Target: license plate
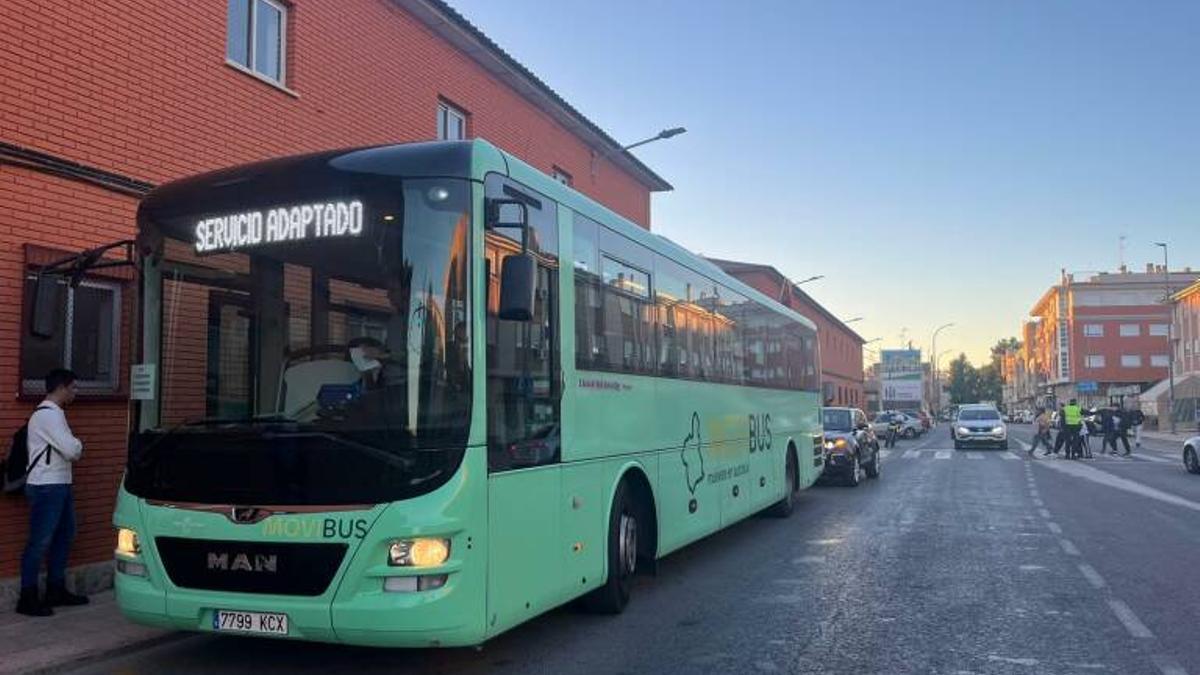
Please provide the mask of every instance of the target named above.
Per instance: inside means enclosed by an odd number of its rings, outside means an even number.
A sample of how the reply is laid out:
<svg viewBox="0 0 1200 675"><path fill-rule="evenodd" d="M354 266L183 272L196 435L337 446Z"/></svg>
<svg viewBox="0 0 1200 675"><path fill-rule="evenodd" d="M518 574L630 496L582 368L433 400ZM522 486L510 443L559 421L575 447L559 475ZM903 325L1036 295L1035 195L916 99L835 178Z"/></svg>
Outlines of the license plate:
<svg viewBox="0 0 1200 675"><path fill-rule="evenodd" d="M280 613L216 610L213 614L213 631L276 635L288 635L288 618L286 614Z"/></svg>

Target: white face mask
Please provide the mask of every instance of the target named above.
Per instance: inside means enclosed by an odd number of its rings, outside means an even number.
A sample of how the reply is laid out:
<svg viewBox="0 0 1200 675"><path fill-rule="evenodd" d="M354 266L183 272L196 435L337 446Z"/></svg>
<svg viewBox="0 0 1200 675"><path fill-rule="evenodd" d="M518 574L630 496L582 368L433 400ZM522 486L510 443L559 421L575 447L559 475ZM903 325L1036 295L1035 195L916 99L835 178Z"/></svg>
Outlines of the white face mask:
<svg viewBox="0 0 1200 675"><path fill-rule="evenodd" d="M377 369L382 367L381 362L366 355L364 350L360 347L354 347L350 349L350 358L354 366L361 372L366 372Z"/></svg>

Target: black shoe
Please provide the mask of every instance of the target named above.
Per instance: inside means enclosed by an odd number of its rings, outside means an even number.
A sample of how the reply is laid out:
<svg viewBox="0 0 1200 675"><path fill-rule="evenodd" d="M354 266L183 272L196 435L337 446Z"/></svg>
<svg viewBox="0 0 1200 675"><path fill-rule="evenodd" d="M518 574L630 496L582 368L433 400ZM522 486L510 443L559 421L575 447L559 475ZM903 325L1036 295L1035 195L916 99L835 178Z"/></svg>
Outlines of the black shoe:
<svg viewBox="0 0 1200 675"><path fill-rule="evenodd" d="M56 585L47 587L46 599L45 603L47 607L64 606L79 606L88 604L89 600L86 596L75 594L70 592L62 585Z"/></svg>
<svg viewBox="0 0 1200 675"><path fill-rule="evenodd" d="M39 593L37 588L22 588L20 594L19 600L16 608L16 612L23 615L34 617L44 617L53 615L53 611L48 604L44 604L39 597Z"/></svg>

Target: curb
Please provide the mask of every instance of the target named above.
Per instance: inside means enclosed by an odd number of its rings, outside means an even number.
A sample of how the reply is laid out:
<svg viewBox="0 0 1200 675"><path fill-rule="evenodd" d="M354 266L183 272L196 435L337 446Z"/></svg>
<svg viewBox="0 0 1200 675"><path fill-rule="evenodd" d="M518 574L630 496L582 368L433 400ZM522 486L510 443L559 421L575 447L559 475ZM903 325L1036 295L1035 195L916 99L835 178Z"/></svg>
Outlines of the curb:
<svg viewBox="0 0 1200 675"><path fill-rule="evenodd" d="M149 650L156 647L174 642L178 642L199 637L203 634L175 631L140 640L107 646L92 652L76 654L60 662L26 670L20 672L30 675L42 675L54 673L61 673L94 661L100 661L120 655L130 655ZM0 669L0 673L8 672Z"/></svg>

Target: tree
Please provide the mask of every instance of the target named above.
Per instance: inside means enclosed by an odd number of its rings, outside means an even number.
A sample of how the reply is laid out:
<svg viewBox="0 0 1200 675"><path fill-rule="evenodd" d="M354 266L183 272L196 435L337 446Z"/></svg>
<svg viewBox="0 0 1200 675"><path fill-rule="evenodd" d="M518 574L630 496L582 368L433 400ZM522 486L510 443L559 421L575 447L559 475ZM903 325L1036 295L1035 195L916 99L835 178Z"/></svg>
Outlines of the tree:
<svg viewBox="0 0 1200 675"><path fill-rule="evenodd" d="M1007 352L1019 350L1022 345L1021 341L1014 337L999 340L990 350L991 358L991 363L995 366L998 371L1002 372L1002 361L1003 355Z"/></svg>
<svg viewBox="0 0 1200 675"><path fill-rule="evenodd" d="M968 360L965 353L960 355L951 362L948 383L950 393L951 403L957 405L978 402L979 372Z"/></svg>

